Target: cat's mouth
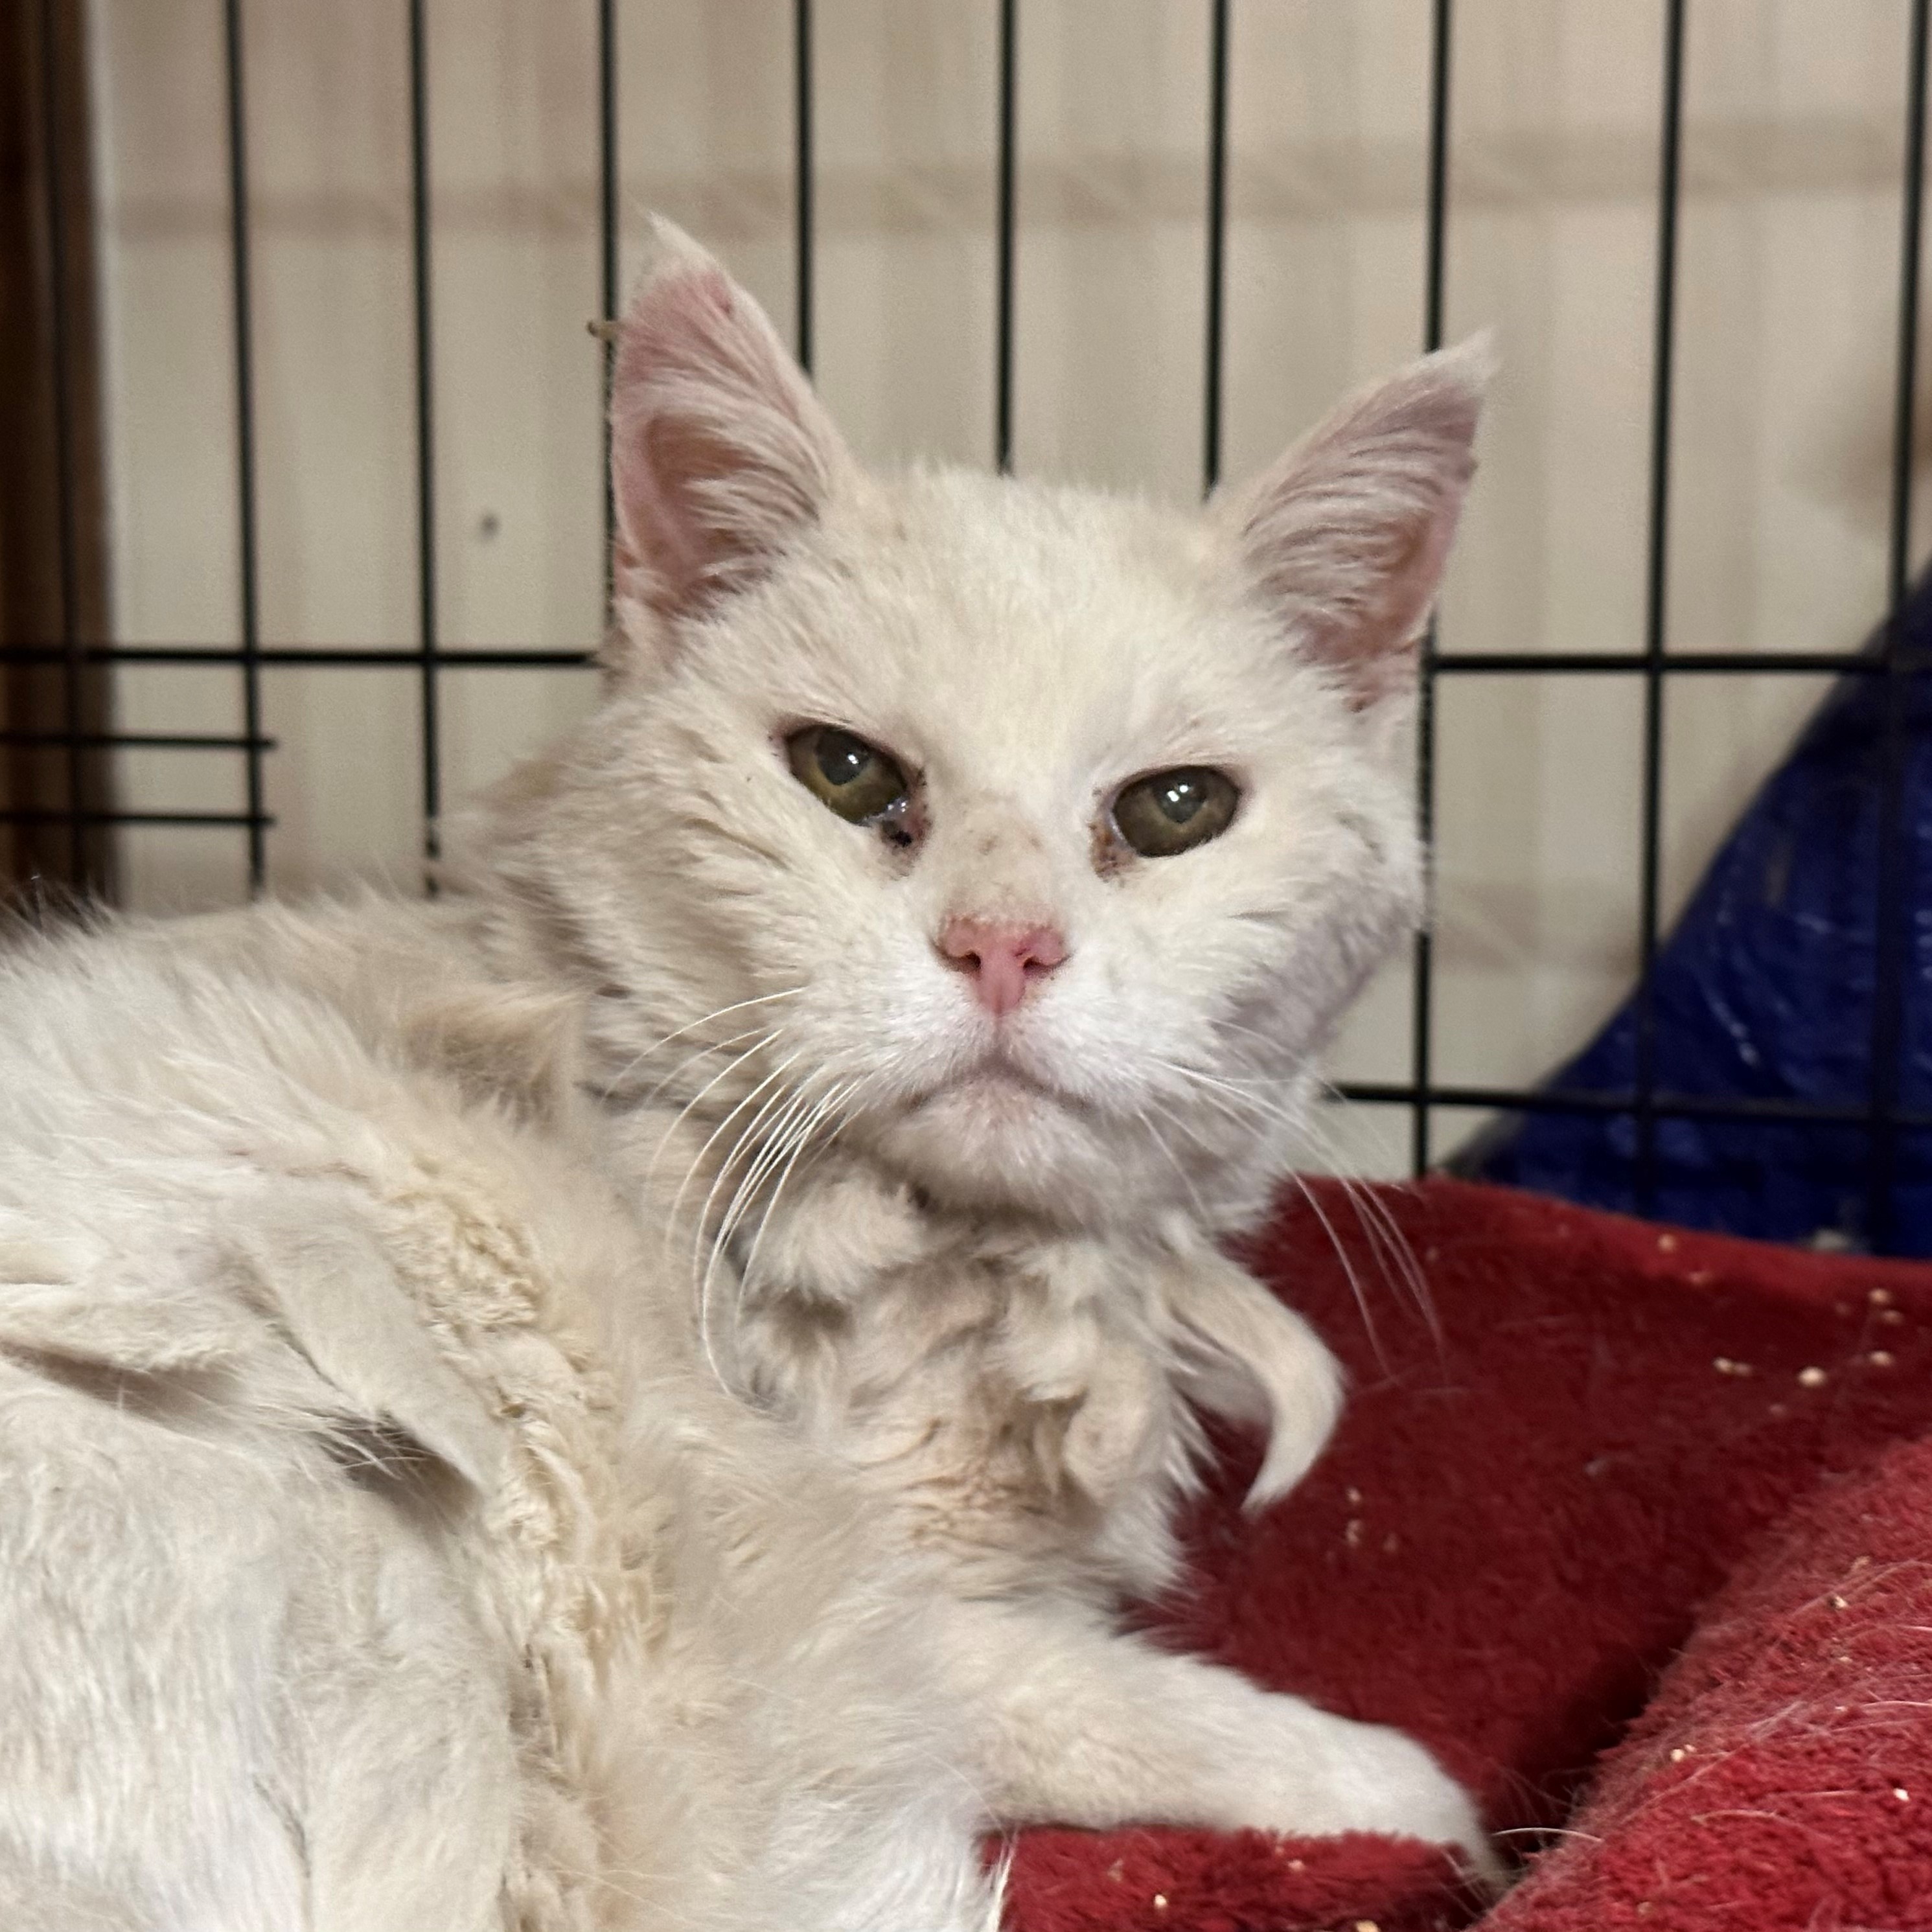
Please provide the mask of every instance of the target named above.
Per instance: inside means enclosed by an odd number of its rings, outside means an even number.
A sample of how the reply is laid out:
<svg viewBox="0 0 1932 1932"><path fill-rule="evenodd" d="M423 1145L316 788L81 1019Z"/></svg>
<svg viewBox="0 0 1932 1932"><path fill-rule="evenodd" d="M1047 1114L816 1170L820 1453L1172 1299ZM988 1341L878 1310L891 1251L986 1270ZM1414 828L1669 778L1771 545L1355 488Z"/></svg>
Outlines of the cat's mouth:
<svg viewBox="0 0 1932 1932"><path fill-rule="evenodd" d="M915 1112L952 1103L961 1103L1004 1113L1019 1114L1046 1106L1066 1111L1075 1104L1066 1093L997 1048L974 1065L937 1085L914 1102Z"/></svg>

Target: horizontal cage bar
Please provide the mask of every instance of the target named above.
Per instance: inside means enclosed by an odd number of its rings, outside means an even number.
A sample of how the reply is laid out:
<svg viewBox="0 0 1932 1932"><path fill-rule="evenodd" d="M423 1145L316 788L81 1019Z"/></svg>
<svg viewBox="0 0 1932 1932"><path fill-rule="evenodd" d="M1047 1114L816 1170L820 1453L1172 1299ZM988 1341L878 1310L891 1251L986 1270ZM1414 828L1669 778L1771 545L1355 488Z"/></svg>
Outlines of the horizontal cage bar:
<svg viewBox="0 0 1932 1932"><path fill-rule="evenodd" d="M1860 652L1667 652L1658 665L1638 652L1441 652L1431 662L1433 673L1492 675L1641 675L1652 670L1696 676L1772 674L1885 676L1889 669L1882 656ZM253 655L262 664L382 664L420 669L424 658L420 646L399 645L262 645ZM234 664L250 661L245 649L232 645L174 644L134 645L92 642L75 647L88 662ZM585 666L595 662L595 652L574 648L532 646L443 646L434 653L436 664L444 668L494 664ZM52 644L0 644L0 662L27 664L64 662L70 654L65 646ZM1903 673L1932 672L1932 651L1900 650L1893 662Z"/></svg>
<svg viewBox="0 0 1932 1932"><path fill-rule="evenodd" d="M1342 1082L1333 1090L1344 1101L1371 1105L1450 1106L1496 1111L1598 1115L1636 1114L1646 1107L1658 1118L1753 1123L1869 1127L1873 1119L1865 1106L1849 1103L1841 1106L1772 1097L1704 1096L1662 1091L1646 1097L1631 1089L1613 1093L1571 1089L1527 1090L1472 1085L1432 1084L1424 1089L1406 1082ZM1906 1130L1932 1129L1932 1114L1900 1111L1887 1114L1887 1124Z"/></svg>
<svg viewBox="0 0 1932 1932"><path fill-rule="evenodd" d="M104 732L72 734L61 730L0 730L0 746L64 747L72 743L86 748L128 749L176 749L199 751L267 751L278 748L279 741L274 738L209 734Z"/></svg>
<svg viewBox="0 0 1932 1932"><path fill-rule="evenodd" d="M1432 667L1438 672L1508 675L1544 674L1738 675L1766 674L1875 675L1886 672L1886 662L1877 656L1858 652L1697 652L1665 650L1658 658L1636 652L1459 652L1437 655ZM1912 668L1932 670L1932 652L1901 654Z"/></svg>
<svg viewBox="0 0 1932 1932"><path fill-rule="evenodd" d="M258 824L272 826L275 820L268 815L246 812L160 812L125 809L85 810L77 812L66 809L20 807L0 808L0 823L64 824L76 822L90 825L148 825L180 826L249 827Z"/></svg>
<svg viewBox="0 0 1932 1932"><path fill-rule="evenodd" d="M80 647L80 654L93 662L231 665L254 662L268 667L326 668L332 666L422 669L425 656L419 646L261 646L251 652L233 646L185 644L118 645L96 644ZM480 647L439 650L434 660L439 667L584 668L595 663L592 652L553 647ZM0 645L0 663L34 663L63 659L68 653L52 646Z"/></svg>

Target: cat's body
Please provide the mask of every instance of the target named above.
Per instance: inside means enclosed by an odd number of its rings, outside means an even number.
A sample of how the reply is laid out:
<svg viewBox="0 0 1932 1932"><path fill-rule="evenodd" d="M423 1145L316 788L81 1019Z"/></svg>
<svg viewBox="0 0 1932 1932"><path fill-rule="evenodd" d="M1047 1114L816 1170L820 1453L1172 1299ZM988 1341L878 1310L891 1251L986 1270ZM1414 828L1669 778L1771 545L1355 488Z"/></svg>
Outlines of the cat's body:
<svg viewBox="0 0 1932 1932"><path fill-rule="evenodd" d="M960 1728L926 1614L835 1475L715 1386L664 1279L662 1254L578 1134L556 1012L483 979L445 917L378 905L310 916L275 914L27 949L5 970L8 1076L0 1095L0 1924L58 1932L588 1926L974 1924L977 1802L960 1774Z"/></svg>
<svg viewBox="0 0 1932 1932"><path fill-rule="evenodd" d="M1439 358L1340 418L1219 523L976 478L861 476L742 294L674 236L627 322L614 410L622 627L606 700L572 742L499 788L442 901L255 912L24 947L0 982L0 1919L50 1928L964 1928L989 1909L974 1835L988 1819L1405 1830L1481 1852L1468 1801L1418 1747L1117 1634L1115 1605L1172 1580L1172 1513L1199 1444L1193 1404L1270 1423L1259 1502L1292 1485L1326 1438L1339 1386L1322 1344L1214 1246L1258 1213L1288 1158L1311 1052L1414 906L1417 854L1393 756L1404 652L1428 604L1466 475L1478 373Z"/></svg>

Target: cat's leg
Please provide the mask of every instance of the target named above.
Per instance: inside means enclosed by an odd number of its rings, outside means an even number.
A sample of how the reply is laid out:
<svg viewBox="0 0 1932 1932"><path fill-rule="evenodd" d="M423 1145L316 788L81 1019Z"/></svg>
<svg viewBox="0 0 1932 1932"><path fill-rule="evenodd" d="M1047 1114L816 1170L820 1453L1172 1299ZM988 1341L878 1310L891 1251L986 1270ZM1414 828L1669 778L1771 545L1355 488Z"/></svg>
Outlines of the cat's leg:
<svg viewBox="0 0 1932 1932"><path fill-rule="evenodd" d="M1346 1720L1293 1696L1265 1692L1234 1672L1111 1630L1094 1614L1077 1606L1042 1601L1029 1604L961 1603L950 1629L951 1657L978 1718L976 1767L994 1810L1006 1822L1058 1822L1100 1829L1138 1821L1311 1835L1359 1831L1412 1837L1454 1847L1484 1884L1495 1886L1502 1874L1469 1796L1416 1742L1392 1728Z"/></svg>

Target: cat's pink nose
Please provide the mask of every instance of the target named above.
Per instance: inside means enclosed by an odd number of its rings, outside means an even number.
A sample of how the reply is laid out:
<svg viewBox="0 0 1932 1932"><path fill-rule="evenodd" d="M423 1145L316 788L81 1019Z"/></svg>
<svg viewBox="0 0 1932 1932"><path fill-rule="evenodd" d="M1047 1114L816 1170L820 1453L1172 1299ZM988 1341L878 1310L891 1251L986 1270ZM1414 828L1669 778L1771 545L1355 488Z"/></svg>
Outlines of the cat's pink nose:
<svg viewBox="0 0 1932 1932"><path fill-rule="evenodd" d="M1031 983L1056 968L1068 956L1061 934L1046 925L1011 926L957 916L946 922L937 944L942 956L974 978L975 993L980 1004L997 1019L1017 1009L1024 999Z"/></svg>

